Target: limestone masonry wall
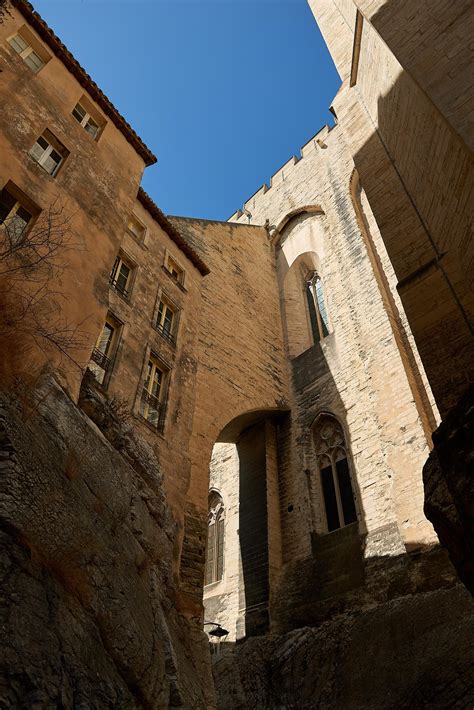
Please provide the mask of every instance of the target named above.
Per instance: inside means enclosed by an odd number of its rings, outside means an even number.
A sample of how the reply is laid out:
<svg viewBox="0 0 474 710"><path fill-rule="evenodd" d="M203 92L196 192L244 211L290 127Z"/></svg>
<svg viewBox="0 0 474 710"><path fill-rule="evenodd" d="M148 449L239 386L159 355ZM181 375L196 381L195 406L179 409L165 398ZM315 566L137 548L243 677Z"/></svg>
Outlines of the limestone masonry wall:
<svg viewBox="0 0 474 710"><path fill-rule="evenodd" d="M474 241L472 237L474 173L473 157L467 146L470 140L468 127L473 120L467 97L471 92L470 54L465 41L471 10L465 2L453 4L438 2L431 4L428 13L422 2L407 2L402 9L394 2L356 3L366 15L359 38L347 25L344 35L336 31L346 16L346 3L320 1L311 6L344 81L333 105L396 275L398 290L440 411L444 416L459 399L472 379L473 345L473 292L471 286ZM357 64L351 61L349 49L361 40ZM353 86L348 79L352 69L354 74ZM338 49L342 43L344 54Z"/></svg>
<svg viewBox="0 0 474 710"><path fill-rule="evenodd" d="M37 329L44 311L30 308L38 322L14 320L40 280L23 271L0 274L0 567L5 608L1 623L4 650L0 671L0 707L216 708L206 631L216 622L229 631L222 657L213 656L219 707L357 708L472 707L468 637L473 609L424 511L423 468L433 446L432 435L443 416L456 413L439 431L424 475L431 476L429 509L466 580L472 577L467 545L458 543L469 517L466 505L453 514L452 501L466 501L469 399L454 410L472 374L473 159L468 150L473 113L468 100L472 76L464 53L469 33L468 0L405 0L313 0L309 2L343 81L334 103L335 126L324 126L225 222L164 215L139 186L144 167L156 159L25 0L13 0L11 14L0 20L2 245L12 244L8 221L19 205L32 211L26 239L56 205L67 219L67 247L44 273L51 319L79 339L74 346L59 347ZM204 587L210 487L221 494L224 508L222 576ZM64 147L64 161L52 175L30 153L45 130ZM8 41L20 30L48 60L35 74ZM95 139L71 114L80 100L102 125ZM26 274L23 294L18 296L18 273Z"/></svg>
<svg viewBox="0 0 474 710"><path fill-rule="evenodd" d="M85 366L104 321L107 309L109 276L119 243L135 200L145 163L112 122L107 120L99 140L95 141L72 116L72 110L86 91L66 68L59 58L53 55L39 73L34 73L6 41L26 23L23 17L16 8L11 8L11 15L0 26L0 60L2 68L2 109L0 120L2 147L0 154L0 188L10 180L46 215L51 206L63 209L63 218L69 217L67 249L56 256L64 266L60 280L54 287L63 322L71 329L80 329L81 346L71 354L79 366ZM82 372L74 362L43 342L41 348L26 334L17 332L8 338L9 346L3 349L2 367L5 377L37 375L44 363L54 362L74 396L78 394ZM55 177L50 176L28 153L46 128L68 149L69 154ZM22 350L28 350L28 362L17 354Z"/></svg>

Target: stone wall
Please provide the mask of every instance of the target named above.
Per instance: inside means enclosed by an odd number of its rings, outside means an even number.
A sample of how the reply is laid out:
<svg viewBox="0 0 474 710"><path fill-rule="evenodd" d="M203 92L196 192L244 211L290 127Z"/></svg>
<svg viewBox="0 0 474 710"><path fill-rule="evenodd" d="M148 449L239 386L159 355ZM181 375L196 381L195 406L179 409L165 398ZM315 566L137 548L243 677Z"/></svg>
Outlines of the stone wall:
<svg viewBox="0 0 474 710"><path fill-rule="evenodd" d="M472 593L474 593L474 488L472 443L474 439L474 391L471 387L433 435L434 448L423 470L423 476L425 488L425 510L427 517L431 520L442 543L446 548L461 580Z"/></svg>
<svg viewBox="0 0 474 710"><path fill-rule="evenodd" d="M267 416L274 416L288 409L288 372L284 357L283 337L273 252L265 228L250 225L179 218L172 218L172 222L199 251L210 269L210 274L203 279L199 333L195 353L197 361L195 403L190 453L192 463L187 498L183 552L181 559L181 579L190 609L196 608L195 614L201 608L205 544L207 533L207 501L209 485L209 466L215 441L235 442L243 429Z"/></svg>
<svg viewBox="0 0 474 710"><path fill-rule="evenodd" d="M327 709L394 710L426 707L443 710L447 707L463 709L472 706L474 695L472 684L473 658L469 651L473 630L471 603L465 590L459 586L453 589L426 592L415 596L409 595L362 612L342 614L315 628L305 627L284 635L253 638L240 645L226 644L213 659L213 670L218 698L218 708L232 710L287 708L293 710Z"/></svg>
<svg viewBox="0 0 474 710"><path fill-rule="evenodd" d="M178 707L213 708L214 702L206 635L194 628L178 613L172 563L177 547L177 528L165 499L160 464L150 448L134 436L132 432L92 390L84 394L89 413L105 430L107 439L54 381L49 379L33 396L21 390L1 398L0 449L1 486L0 498L2 629L2 658L0 674L0 704L2 708L35 707L151 708Z"/></svg>
<svg viewBox="0 0 474 710"><path fill-rule="evenodd" d="M37 221L43 220L50 207L63 210L64 229L67 233L65 248L55 254L55 261L63 268L51 287L54 317L71 331L80 330L79 346L70 353L72 360L40 338L40 348L28 332L22 332L20 323L14 333L7 334L3 350L1 378L31 377L37 374L45 363L54 363L73 395L77 396L82 374L76 363L83 366L87 363L105 318L108 301L108 280L118 247L134 204L144 167L144 161L110 119L104 118L106 124L98 141L94 140L72 115L72 110L83 95L88 93L57 56L48 49L51 58L36 75L8 43L7 39L26 23L18 9L11 8L11 13L0 26L0 58L2 69L2 111L0 119L2 146L0 153L0 190L10 180L42 211ZM69 154L55 177L49 175L28 153L46 128L68 149ZM9 290L4 284L2 290L4 301ZM96 106L98 113L103 117L103 112Z"/></svg>
<svg viewBox="0 0 474 710"><path fill-rule="evenodd" d="M133 422L140 434L159 454L168 498L178 520L182 517L185 497L190 478L190 455L189 450L195 400L195 382L197 367L196 351L201 305L201 274L140 202L135 200L133 212L146 229L144 239L138 240L128 231L124 231L113 259L120 253L133 268L126 298L110 286L107 295L108 312L119 325L119 335L110 357L112 362L105 384L108 392L122 402L133 415ZM147 364L151 354L158 358L167 372L163 387L162 399L166 402L163 430L159 431L140 415L140 405L147 369ZM162 296L174 305L177 327L173 327L173 340L164 337L156 327L159 303ZM180 283L167 272L165 265L168 254L184 271L184 285Z"/></svg>
<svg viewBox="0 0 474 710"><path fill-rule="evenodd" d="M468 4L463 2L450 6L443 2L434 2L427 13L422 3L410 2L403 4L388 1L351 3L350 15L346 1L317 0L311 6L344 82L334 101L334 108L397 277L397 287L439 408L443 417L465 391L472 376L473 348L473 295L469 285L473 252L471 236L474 165L468 147L468 129L472 116L466 102L471 80L466 70L470 55L466 43ZM360 33L354 31L357 5L365 16ZM360 43L360 52L351 52Z"/></svg>
<svg viewBox="0 0 474 710"><path fill-rule="evenodd" d="M239 464L238 453L236 445L231 443L219 443L214 446L210 467L210 487L219 492L223 499L225 512L224 537L224 543L225 549L222 579L204 587L204 613L206 621L221 623L229 632L228 641L235 641L237 637L236 623L240 615L240 585L242 572L240 555L239 532L239 488L236 484L239 476Z"/></svg>
<svg viewBox="0 0 474 710"><path fill-rule="evenodd" d="M255 223L267 224L274 244L284 332L291 371L292 393L292 417L279 426L279 485L282 544L284 567L273 590L276 599L284 601L275 605L273 623L277 626L284 617L300 618L312 598L317 607L317 594L309 592L297 569L313 560L318 572L306 570L310 586L315 585L328 597L345 592L351 575L341 562L341 575L335 572L341 560L396 555L435 543L436 538L423 513L422 467L429 453L430 433L436 425L437 415L432 396L396 290L396 279L364 192L354 193L354 166L339 126L329 131L324 129L302 149L301 159L290 161L271 179L270 187L259 190L245 205ZM350 536L341 530L327 535L325 513L315 457L312 428L318 413L327 411L337 416L344 426L359 522ZM322 278L330 325L330 334L314 345L303 291L305 274L315 268ZM363 585L364 562L348 585ZM320 572L319 558L327 559L328 578L317 579ZM289 587L301 587L301 594L288 597ZM233 218L242 223L247 216L236 214Z"/></svg>

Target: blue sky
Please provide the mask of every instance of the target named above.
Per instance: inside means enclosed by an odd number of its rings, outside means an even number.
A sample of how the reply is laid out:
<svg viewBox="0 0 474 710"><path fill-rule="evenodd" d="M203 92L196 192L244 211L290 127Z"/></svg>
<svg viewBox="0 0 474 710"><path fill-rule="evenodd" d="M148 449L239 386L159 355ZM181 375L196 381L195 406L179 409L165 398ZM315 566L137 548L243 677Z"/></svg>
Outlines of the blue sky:
<svg viewBox="0 0 474 710"><path fill-rule="evenodd" d="M159 163L146 169L142 184L165 213L214 219L226 219L325 123L332 122L328 108L339 86L339 78L306 0L32 0L35 7L157 156Z"/></svg>

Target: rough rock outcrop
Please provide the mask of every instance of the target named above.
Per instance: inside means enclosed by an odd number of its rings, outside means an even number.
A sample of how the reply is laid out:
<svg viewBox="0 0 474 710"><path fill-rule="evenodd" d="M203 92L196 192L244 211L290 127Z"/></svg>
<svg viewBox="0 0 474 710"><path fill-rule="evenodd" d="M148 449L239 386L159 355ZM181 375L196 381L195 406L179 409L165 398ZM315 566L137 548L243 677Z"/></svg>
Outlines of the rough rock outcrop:
<svg viewBox="0 0 474 710"><path fill-rule="evenodd" d="M0 403L0 588L1 599L0 708L117 708L215 707L206 634L192 627L176 610L172 563L175 547L176 525L164 501L158 462L150 449L144 450L115 424L115 446L123 439L123 455L109 442L94 424L69 398L51 377L36 393L36 404L26 397L3 397ZM96 414L101 405L95 401Z"/></svg>
<svg viewBox="0 0 474 710"><path fill-rule="evenodd" d="M333 710L409 710L416 708L444 709L448 707L463 710L474 705L474 660L471 644L474 628L471 600L465 589L460 585L452 589L446 589L400 598L361 613L341 615L314 628L301 628L280 636L253 637L240 644L225 644L213 659L213 669L219 708L223 710L271 709L300 710L318 709Z"/></svg>
<svg viewBox="0 0 474 710"><path fill-rule="evenodd" d="M442 543L447 549L460 578L469 590L474 594L474 387L472 387L449 414L433 435L434 448L423 470L423 478L425 490L425 514L432 523Z"/></svg>

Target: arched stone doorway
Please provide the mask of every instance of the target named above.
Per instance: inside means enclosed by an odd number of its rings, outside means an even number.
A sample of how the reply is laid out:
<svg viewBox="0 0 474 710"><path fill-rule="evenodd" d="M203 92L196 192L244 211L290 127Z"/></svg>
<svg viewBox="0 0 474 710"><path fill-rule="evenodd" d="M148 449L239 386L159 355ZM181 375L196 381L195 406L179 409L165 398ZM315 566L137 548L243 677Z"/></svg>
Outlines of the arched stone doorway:
<svg viewBox="0 0 474 710"><path fill-rule="evenodd" d="M225 521L222 532L223 548L222 572L218 579L208 576L204 589L205 621L221 623L229 632L229 641L264 633L269 629L271 611L270 606L271 590L282 563L280 518L278 486L278 435L280 418L288 416L285 412L263 410L248 412L235 418L225 426L214 445L210 465L210 491L218 491L225 509ZM207 560L215 553L209 546L215 547L212 515L210 521Z"/></svg>

